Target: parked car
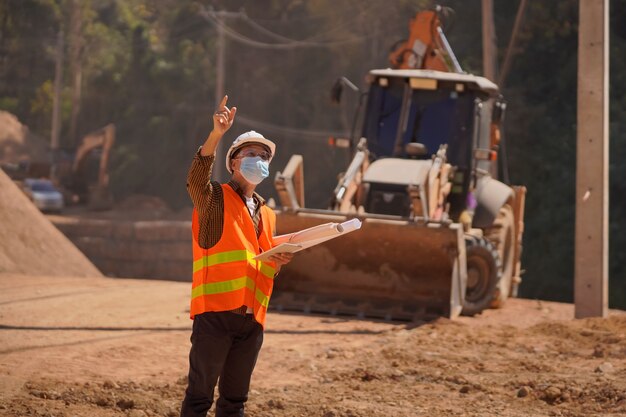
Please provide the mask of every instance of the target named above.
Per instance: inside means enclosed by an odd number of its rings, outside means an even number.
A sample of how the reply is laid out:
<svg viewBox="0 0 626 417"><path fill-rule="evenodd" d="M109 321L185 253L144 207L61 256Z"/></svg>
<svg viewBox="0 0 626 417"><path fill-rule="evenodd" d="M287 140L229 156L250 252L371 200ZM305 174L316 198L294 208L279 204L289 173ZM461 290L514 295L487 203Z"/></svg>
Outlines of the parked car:
<svg viewBox="0 0 626 417"><path fill-rule="evenodd" d="M24 179L24 190L26 194L35 205L38 208L42 211L55 211L59 212L63 210L64 206L64 201L63 196L60 191L58 191L51 181L46 179Z"/></svg>

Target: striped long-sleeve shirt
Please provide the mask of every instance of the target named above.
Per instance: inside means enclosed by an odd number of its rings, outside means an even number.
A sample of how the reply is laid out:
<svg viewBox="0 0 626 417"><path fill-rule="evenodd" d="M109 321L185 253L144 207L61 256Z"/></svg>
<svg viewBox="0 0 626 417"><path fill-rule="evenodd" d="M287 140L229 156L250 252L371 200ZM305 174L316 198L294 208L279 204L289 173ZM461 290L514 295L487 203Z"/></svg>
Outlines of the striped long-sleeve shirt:
<svg viewBox="0 0 626 417"><path fill-rule="evenodd" d="M211 181L212 169L216 155L202 156L198 150L189 169L187 180L187 190L198 213L199 229L198 243L202 248L207 249L215 245L220 239L223 233L224 213L224 202L223 191L218 181ZM256 208L252 217L258 238L260 231L260 207L265 204L264 199L256 193L252 193ZM231 180L228 184L239 194L245 204L246 200L238 184Z"/></svg>

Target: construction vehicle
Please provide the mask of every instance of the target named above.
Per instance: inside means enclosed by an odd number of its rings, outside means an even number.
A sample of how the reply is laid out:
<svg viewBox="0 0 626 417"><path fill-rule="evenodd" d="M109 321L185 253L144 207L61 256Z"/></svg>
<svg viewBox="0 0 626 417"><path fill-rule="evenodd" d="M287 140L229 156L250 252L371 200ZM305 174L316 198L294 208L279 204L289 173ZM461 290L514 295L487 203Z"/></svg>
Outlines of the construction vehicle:
<svg viewBox="0 0 626 417"><path fill-rule="evenodd" d="M57 176L66 192L70 194L70 201L77 204L87 204L92 210L102 210L111 208L113 201L109 186L108 164L112 147L115 141L115 125L109 124L102 128L85 135L76 149L73 160L57 164Z"/></svg>
<svg viewBox="0 0 626 417"><path fill-rule="evenodd" d="M410 38L394 47L390 55L391 69L371 70L368 75L369 88L364 108L360 110L362 127L360 135L353 135L348 142L352 158L332 193L332 205L327 209L306 209L304 199L303 156L293 155L284 170L276 174L275 185L281 204L277 212L277 234L285 234L328 222L341 222L358 217L362 222L361 230L302 251L285 267L276 283L271 305L276 309L382 318L394 320L418 320L440 316L474 315L487 308L501 306L509 296L515 296L520 282L525 187L508 185L498 180L498 155L502 145L500 132L506 104L494 83L482 77L463 73L443 33L439 9L419 12L410 23ZM334 88L335 96L340 97L341 88Z"/></svg>

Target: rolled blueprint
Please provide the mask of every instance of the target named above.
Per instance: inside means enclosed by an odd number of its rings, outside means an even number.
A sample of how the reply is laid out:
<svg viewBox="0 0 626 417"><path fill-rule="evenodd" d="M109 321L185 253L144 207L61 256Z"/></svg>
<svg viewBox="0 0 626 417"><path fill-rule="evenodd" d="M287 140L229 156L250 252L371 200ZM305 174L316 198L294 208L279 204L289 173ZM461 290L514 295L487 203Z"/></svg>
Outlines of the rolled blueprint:
<svg viewBox="0 0 626 417"><path fill-rule="evenodd" d="M351 232L360 228L361 226L361 221L355 218L341 223L327 223L319 225L297 232L292 233L285 235L275 236L274 241L276 245L283 243L291 243L300 245L304 248L310 247L323 242L329 240L342 234Z"/></svg>
<svg viewBox="0 0 626 417"><path fill-rule="evenodd" d="M361 227L361 221L355 218L342 223L327 223L309 228L301 231L283 235L275 236L274 241L275 247L254 257L253 259L264 261L274 254L287 252L292 253L314 246L318 244L350 232L357 230Z"/></svg>
<svg viewBox="0 0 626 417"><path fill-rule="evenodd" d="M327 237L334 236L342 233L343 229L339 223L326 223L303 230L292 234L289 240L290 243L294 243L299 244L307 241L316 240Z"/></svg>

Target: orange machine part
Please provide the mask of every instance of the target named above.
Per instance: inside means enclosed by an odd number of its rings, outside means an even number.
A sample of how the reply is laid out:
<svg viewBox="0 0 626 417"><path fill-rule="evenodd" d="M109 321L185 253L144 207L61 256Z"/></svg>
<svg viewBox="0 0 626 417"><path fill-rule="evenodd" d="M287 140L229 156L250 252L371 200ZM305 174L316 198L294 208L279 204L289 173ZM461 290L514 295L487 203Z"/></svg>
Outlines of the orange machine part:
<svg viewBox="0 0 626 417"><path fill-rule="evenodd" d="M389 55L389 60L393 68L398 69L428 69L449 72L450 68L446 62L443 55L440 50L441 41L437 29L441 23L436 11L429 10L416 13L415 17L410 20L409 27L410 36L408 40L399 44Z"/></svg>

